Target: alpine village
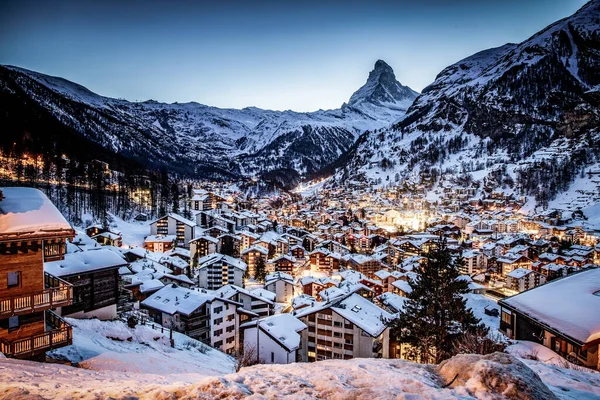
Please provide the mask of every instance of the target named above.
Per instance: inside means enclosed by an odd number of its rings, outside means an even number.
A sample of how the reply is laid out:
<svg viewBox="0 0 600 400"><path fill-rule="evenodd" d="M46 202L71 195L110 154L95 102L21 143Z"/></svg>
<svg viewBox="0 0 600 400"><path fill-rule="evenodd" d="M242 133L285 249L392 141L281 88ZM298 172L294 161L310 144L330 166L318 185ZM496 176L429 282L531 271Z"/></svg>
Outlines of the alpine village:
<svg viewBox="0 0 600 400"><path fill-rule="evenodd" d="M574 13L521 42L483 51L445 68L421 94L400 83L388 63L378 59L364 84L340 109L305 113L271 111L255 108L223 109L192 103L131 102L100 96L73 82L14 66L0 65L0 353L0 398L333 398L338 390L353 398L433 398L600 399L600 3L593 0ZM362 380L357 368L364 368L375 389Z"/></svg>

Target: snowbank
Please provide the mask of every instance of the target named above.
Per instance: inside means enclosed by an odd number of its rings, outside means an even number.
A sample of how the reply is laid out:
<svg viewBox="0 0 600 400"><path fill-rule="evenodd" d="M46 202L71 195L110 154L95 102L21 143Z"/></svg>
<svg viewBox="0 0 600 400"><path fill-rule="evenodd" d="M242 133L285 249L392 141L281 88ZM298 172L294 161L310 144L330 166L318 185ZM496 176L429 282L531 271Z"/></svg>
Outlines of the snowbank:
<svg viewBox="0 0 600 400"><path fill-rule="evenodd" d="M551 400L557 398L542 381L538 375L524 364L515 358L503 353L494 353L486 356L472 355L459 355L442 363L439 368L439 372L444 381L448 383L450 387L455 388L460 393L482 399L495 398L503 398L529 400Z"/></svg>
<svg viewBox="0 0 600 400"><path fill-rule="evenodd" d="M48 355L60 360L67 360L83 368L98 371L109 371L160 375L162 383L182 382L191 383L207 376L223 375L234 371L234 360L225 354L177 332L173 332L175 347L170 347L169 330L152 329L149 325L139 325L132 329L120 321L79 320L67 318L68 322L73 325L73 345L52 351Z"/></svg>
<svg viewBox="0 0 600 400"><path fill-rule="evenodd" d="M0 362L0 398L22 395L26 399L40 395L45 398L80 399L114 398L165 399L183 398L192 399L234 398L273 399L291 398L296 399L423 399L508 399L540 398L547 399L591 399L600 397L600 374L566 369L529 360L520 361L511 356L497 353L491 356L458 355L440 367L398 360L355 359L346 361L336 360L285 365L260 365L242 369L239 373L216 377L205 377L190 385L169 381L169 376L141 374L132 372L94 371L63 366L5 359ZM458 374L457 379L448 387L444 387Z"/></svg>

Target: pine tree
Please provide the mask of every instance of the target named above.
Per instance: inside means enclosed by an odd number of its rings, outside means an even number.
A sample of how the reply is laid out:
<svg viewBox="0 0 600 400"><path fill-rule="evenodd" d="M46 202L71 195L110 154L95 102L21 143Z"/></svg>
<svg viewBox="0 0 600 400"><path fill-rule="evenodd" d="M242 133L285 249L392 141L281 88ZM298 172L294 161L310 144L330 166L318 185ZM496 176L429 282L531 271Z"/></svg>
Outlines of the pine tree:
<svg viewBox="0 0 600 400"><path fill-rule="evenodd" d="M408 358L425 363L438 363L452 356L455 343L461 339L464 334L478 332L483 335L487 334L488 329L474 316L472 310L466 308L466 301L462 296L468 292L468 285L466 281L458 279L463 261L462 257L453 258L446 245L445 239L440 239L436 248L425 255L427 261L415 271L419 275L413 280L409 280L412 291L408 296L405 307L392 327L392 334L400 343L408 344L410 348L407 352Z"/></svg>
<svg viewBox="0 0 600 400"><path fill-rule="evenodd" d="M255 280L262 282L265 279L266 275L266 268L264 258L259 256L256 262L254 276Z"/></svg>

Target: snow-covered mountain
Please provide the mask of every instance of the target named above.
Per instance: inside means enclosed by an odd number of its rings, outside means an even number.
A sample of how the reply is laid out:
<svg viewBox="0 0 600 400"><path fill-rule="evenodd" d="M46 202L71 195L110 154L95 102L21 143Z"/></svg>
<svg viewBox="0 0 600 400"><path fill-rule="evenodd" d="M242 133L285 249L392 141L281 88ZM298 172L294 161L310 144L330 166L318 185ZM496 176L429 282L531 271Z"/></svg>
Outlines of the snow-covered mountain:
<svg viewBox="0 0 600 400"><path fill-rule="evenodd" d="M284 169L300 175L314 172L333 161L350 148L360 134L367 130L380 128L399 121L418 94L397 82L390 66L378 60L365 85L352 96L348 105L344 104L340 109L305 113L289 111L272 111L250 107L242 109L222 109L194 103L166 104L154 101L132 102L100 96L73 82L12 66L0 67L0 94L6 102L33 102L47 110L66 127L73 129L91 140L125 156L158 166L162 165L199 177L254 175L267 171Z"/></svg>
<svg viewBox="0 0 600 400"><path fill-rule="evenodd" d="M501 189L523 195L535 196L539 203L547 204L559 193L567 191L578 176L587 179L589 172L598 172L600 156L600 0L593 0L573 15L549 26L525 41L479 52L444 69L413 103L402 120L391 128L370 135L354 150L349 162L336 178L340 180L350 177L369 179L376 184L385 185L407 178L416 183L433 182L432 190L441 185L449 185L472 180L479 181L483 190ZM570 204L578 197L579 206L586 206L586 201L600 201L593 175L589 174L589 189L597 195L568 196Z"/></svg>

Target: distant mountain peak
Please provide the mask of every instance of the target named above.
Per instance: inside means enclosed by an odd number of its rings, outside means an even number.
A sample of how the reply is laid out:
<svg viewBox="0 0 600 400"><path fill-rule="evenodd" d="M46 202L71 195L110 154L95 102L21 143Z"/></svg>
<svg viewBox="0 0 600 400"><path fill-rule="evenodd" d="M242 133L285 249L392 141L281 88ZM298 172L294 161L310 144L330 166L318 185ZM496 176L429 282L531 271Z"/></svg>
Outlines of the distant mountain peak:
<svg viewBox="0 0 600 400"><path fill-rule="evenodd" d="M348 106L355 107L365 103L380 106L394 104L401 106L409 106L418 95L418 93L397 81L395 74L391 66L384 61L380 59L375 62L374 68L369 74L367 81L364 85L351 96Z"/></svg>

